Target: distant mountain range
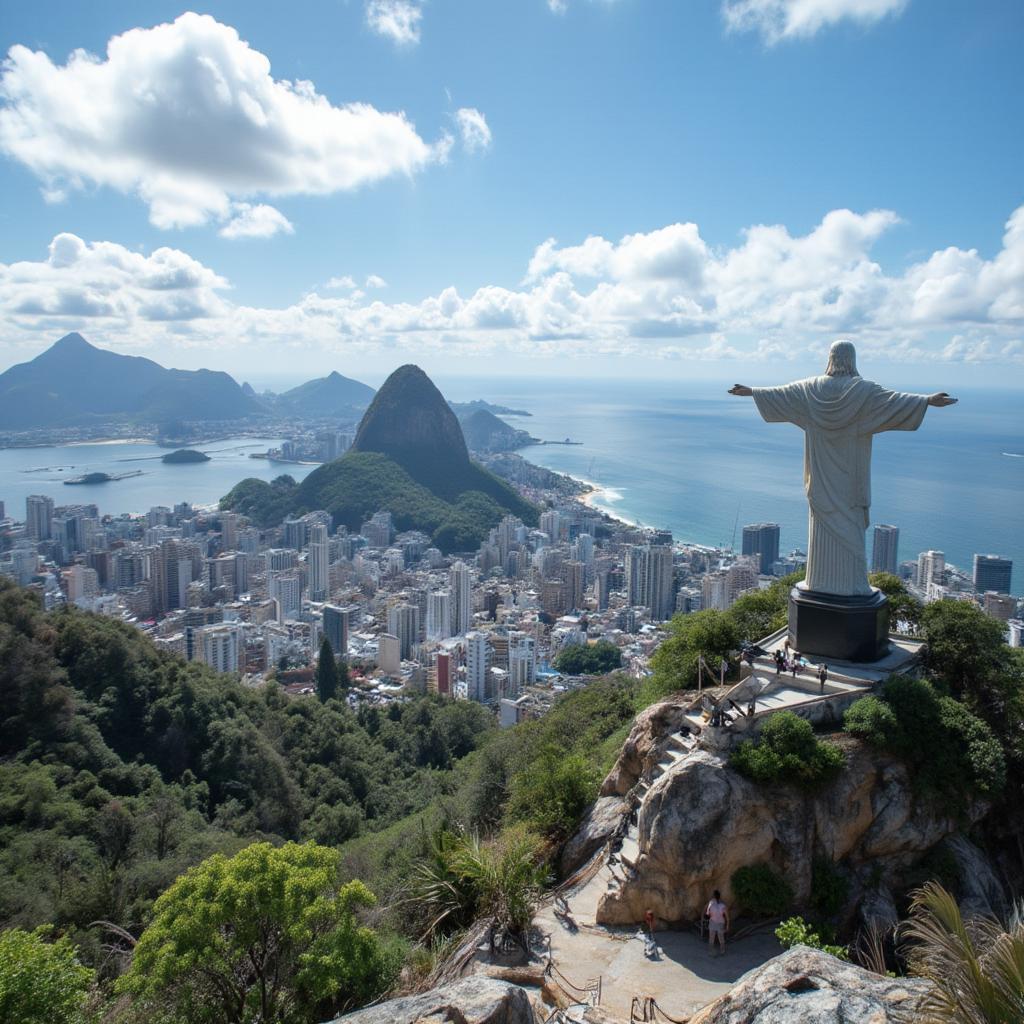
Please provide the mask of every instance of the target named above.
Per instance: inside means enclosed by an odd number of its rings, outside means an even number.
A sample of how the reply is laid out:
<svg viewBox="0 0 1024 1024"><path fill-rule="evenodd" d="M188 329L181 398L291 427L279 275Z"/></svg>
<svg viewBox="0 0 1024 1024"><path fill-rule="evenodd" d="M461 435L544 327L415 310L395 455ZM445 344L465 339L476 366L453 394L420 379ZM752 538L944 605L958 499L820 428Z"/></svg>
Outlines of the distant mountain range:
<svg viewBox="0 0 1024 1024"><path fill-rule="evenodd" d="M0 430L25 431L73 427L95 427L118 422L175 432L182 421L264 420L268 419L357 421L375 399L375 389L335 371L284 392L259 394L247 383L239 385L227 372L169 369L146 357L122 355L93 345L75 331L61 338L43 353L0 374ZM518 433L491 414L530 415L481 401L447 404L441 398L441 406L458 429L453 408L464 421L471 421L471 447L478 450L496 450L493 445L515 447L512 437ZM465 447L460 430L458 443Z"/></svg>
<svg viewBox="0 0 1024 1024"><path fill-rule="evenodd" d="M259 402L247 395L227 373L205 370L189 371L164 368L148 358L122 355L92 346L78 333L68 334L31 361L14 366L0 375L0 428L22 430L59 426L71 426L121 419L153 423L182 419L226 420L266 414Z"/></svg>
<svg viewBox="0 0 1024 1024"><path fill-rule="evenodd" d="M285 477L270 484L253 478L242 481L221 501L222 507L242 512L266 527L280 522L286 515L326 508L335 522L355 531L374 512L384 509L391 511L398 530L418 529L430 535L434 544L446 552L474 550L504 515L512 513L532 525L537 521L538 510L504 482L471 460L457 417L425 373L417 366L407 365L396 370L380 388L361 421L352 448L346 455L311 472L300 485Z"/></svg>

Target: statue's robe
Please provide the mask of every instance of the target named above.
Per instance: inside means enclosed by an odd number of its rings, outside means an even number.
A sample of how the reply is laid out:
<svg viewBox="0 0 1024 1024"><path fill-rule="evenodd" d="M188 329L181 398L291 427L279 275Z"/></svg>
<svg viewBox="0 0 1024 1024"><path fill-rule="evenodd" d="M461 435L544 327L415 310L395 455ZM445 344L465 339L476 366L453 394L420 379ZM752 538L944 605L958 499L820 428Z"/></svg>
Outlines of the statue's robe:
<svg viewBox="0 0 1024 1024"><path fill-rule="evenodd" d="M754 400L765 422L791 422L805 431L804 483L809 505L808 553L805 590L836 595L866 595L872 592L867 580L864 536L869 520L870 494L870 465L873 434L891 430L917 430L928 407L928 396L895 392L857 376L818 376L778 387L752 388Z"/></svg>

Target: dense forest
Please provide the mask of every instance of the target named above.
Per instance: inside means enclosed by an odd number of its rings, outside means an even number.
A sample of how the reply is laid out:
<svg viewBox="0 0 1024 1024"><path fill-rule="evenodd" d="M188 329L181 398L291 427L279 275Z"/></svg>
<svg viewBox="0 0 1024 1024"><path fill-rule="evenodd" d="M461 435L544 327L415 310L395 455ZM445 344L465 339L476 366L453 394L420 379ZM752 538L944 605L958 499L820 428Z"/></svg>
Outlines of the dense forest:
<svg viewBox="0 0 1024 1024"><path fill-rule="evenodd" d="M0 890L0 955L51 985L23 994L15 1020L83 1022L82 1006L70 999L65 1016L42 991L76 992L123 1023L264 1020L270 998L279 1021L311 1022L374 998L404 977L427 972L464 926L482 913L516 922L529 914L529 901L507 901L508 893L538 892L619 751L638 708L695 683L697 653L735 659L742 640L764 635L784 614L787 582L740 599L729 612L703 612L675 618L643 684L612 674L563 697L544 718L501 731L480 705L421 696L380 708L353 709L342 699L286 696L273 681L257 690L160 651L131 626L71 608L43 614L35 595L0 580ZM995 805L984 826L985 847L1019 878L1024 717L1024 658L1004 645L999 625L963 601L917 607L903 591L907 623L928 640L925 680L890 684L848 716L847 731L910 761L923 788L951 806L979 790ZM247 987L239 996L195 970L198 950L252 961L238 893L250 912L307 945L289 961L246 970ZM770 735L747 767L755 776L776 767ZM235 949L225 951L217 922L230 921ZM438 916L438 893L459 898ZM478 881L483 876L509 880L495 891ZM330 899L302 903L302 893L330 893ZM819 750L810 734L799 742L810 754Z"/></svg>
<svg viewBox="0 0 1024 1024"><path fill-rule="evenodd" d="M448 828L485 834L518 822L550 845L565 835L593 797L635 711L631 683L612 679L565 699L547 719L498 733L491 713L473 702L445 702L426 696L356 712L340 699L288 698L274 682L255 692L205 667L159 651L133 627L72 608L43 614L35 595L0 578L0 698L6 711L0 729L0 927L29 930L50 924L77 945L82 961L104 978L117 973L122 962L108 953L109 936L92 922L110 922L137 938L154 918L154 903L186 869L215 855L234 856L255 841L311 841L338 852L339 879L366 882L373 895L360 914L369 914L384 941L406 943L419 939L422 913L402 898L415 863L429 856L436 834ZM140 996L133 1020L151 1020Z"/></svg>

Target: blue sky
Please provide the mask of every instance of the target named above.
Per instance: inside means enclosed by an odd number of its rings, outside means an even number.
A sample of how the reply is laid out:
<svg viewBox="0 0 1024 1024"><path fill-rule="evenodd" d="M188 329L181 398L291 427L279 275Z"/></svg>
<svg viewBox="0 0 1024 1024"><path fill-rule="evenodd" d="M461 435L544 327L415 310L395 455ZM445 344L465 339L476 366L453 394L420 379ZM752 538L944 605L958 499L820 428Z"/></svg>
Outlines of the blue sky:
<svg viewBox="0 0 1024 1024"><path fill-rule="evenodd" d="M185 8L163 3L6 5L0 35L7 57L0 83L0 367L29 358L71 329L104 346L185 367L205 365L266 381L318 375L335 368L375 383L399 362L417 361L431 372L744 377L752 382L814 371L832 339L849 336L873 367L889 361L940 379L1007 384L1024 377L1024 61L1024 6L1014 0L465 0L337 0L325 4L218 3L182 17Z"/></svg>

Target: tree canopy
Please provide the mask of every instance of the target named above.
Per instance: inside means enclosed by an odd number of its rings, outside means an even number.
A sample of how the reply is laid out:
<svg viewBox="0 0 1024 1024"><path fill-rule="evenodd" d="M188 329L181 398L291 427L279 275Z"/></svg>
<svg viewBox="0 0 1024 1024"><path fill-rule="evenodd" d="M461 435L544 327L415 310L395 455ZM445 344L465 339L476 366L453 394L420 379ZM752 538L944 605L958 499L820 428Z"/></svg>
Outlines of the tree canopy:
<svg viewBox="0 0 1024 1024"><path fill-rule="evenodd" d="M616 645L606 640L601 640L594 644L571 644L565 647L556 655L553 664L558 671L573 675L592 674L604 674L621 667L621 651Z"/></svg>
<svg viewBox="0 0 1024 1024"><path fill-rule="evenodd" d="M370 929L360 924L356 912L375 903L372 893L360 881L341 883L339 853L318 845L289 843L277 848L268 843L254 843L232 857L217 854L185 873L155 902L153 918L135 948L130 968L117 987L144 1001L174 1006L175 1019L185 1024L250 1024L265 1022L305 1024L327 1009L332 1012L359 1005L389 989L400 962Z"/></svg>

